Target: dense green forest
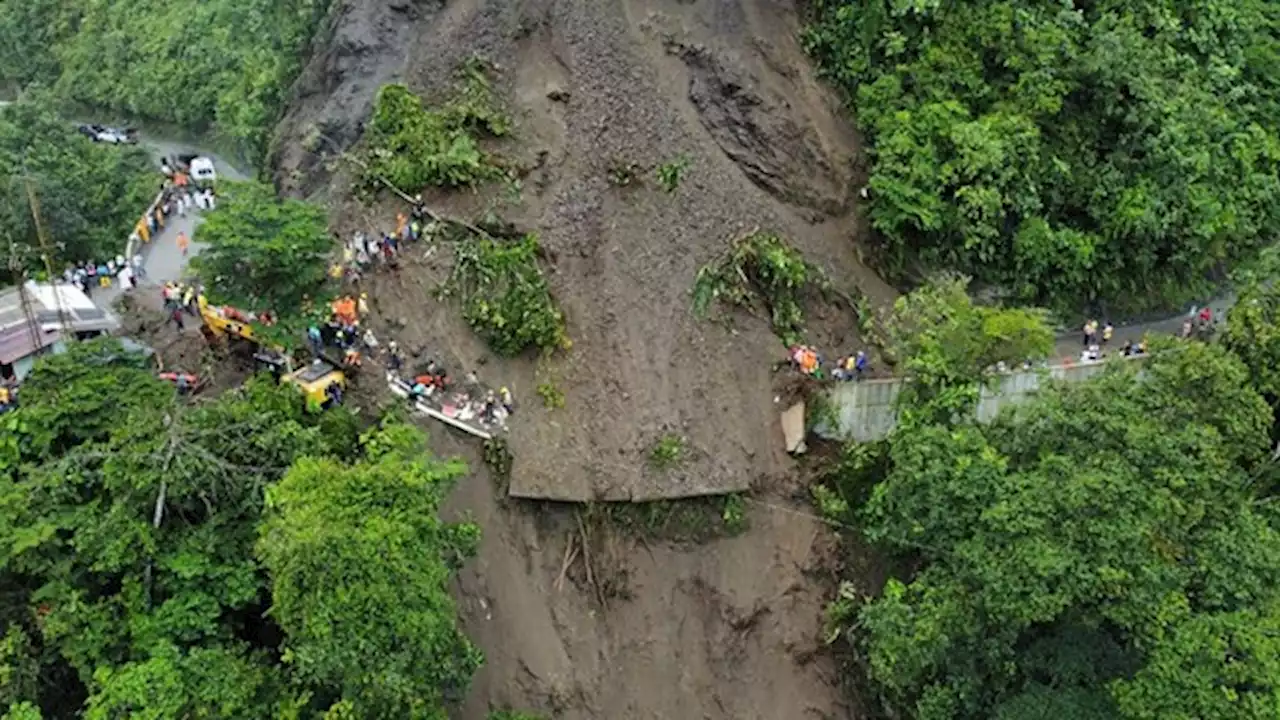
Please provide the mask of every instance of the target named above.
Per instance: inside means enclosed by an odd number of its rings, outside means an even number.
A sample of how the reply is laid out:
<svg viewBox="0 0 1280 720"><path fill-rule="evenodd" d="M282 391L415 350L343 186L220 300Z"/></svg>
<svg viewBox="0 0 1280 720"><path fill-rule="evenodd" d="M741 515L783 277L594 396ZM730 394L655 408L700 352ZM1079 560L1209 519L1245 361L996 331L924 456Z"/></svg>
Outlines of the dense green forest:
<svg viewBox="0 0 1280 720"><path fill-rule="evenodd" d="M197 131L212 129L236 142L255 158L266 152L272 128L282 108L287 90L299 71L305 49L327 10L327 0L117 0L108 3L91 0L29 0L0 3L0 87L22 87L36 81L49 85L64 99L178 124Z"/></svg>
<svg viewBox="0 0 1280 720"><path fill-rule="evenodd" d="M32 274L43 269L36 250L39 246L25 185L28 179L37 197L55 257L62 262L106 259L120 252L127 237L158 189L158 179L145 152L135 147L96 144L77 133L74 125L55 115L53 98L46 92L28 92L17 102L0 109L0 250L7 258L0 266L0 277L10 277L8 259L13 254Z"/></svg>
<svg viewBox="0 0 1280 720"><path fill-rule="evenodd" d="M14 717L85 718L443 718L442 703L464 690L481 656L459 632L445 583L478 542L477 526L440 522L438 504L466 467L432 457L419 430L390 418L365 429L353 414L339 409L312 416L303 411L295 390L263 380L192 405L154 377L147 359L124 352L115 341L96 340L41 361L23 387L23 407L0 417L0 623L7 629L0 645L0 704Z"/></svg>
<svg viewBox="0 0 1280 720"><path fill-rule="evenodd" d="M1075 4L1044 0L988 0L944 3L937 0L818 0L806 41L827 75L846 90L872 156L869 217L884 241L891 268L910 271L914 263L965 271L1017 298L1078 311L1099 300L1118 310L1172 304L1205 291L1209 276L1253 253L1280 230L1280 136L1280 5L1264 0L1107 0Z"/></svg>
<svg viewBox="0 0 1280 720"><path fill-rule="evenodd" d="M974 315L1006 312L971 307L965 297L929 285L898 305L899 315L918 320L902 351L914 372L897 430L881 443L849 446L818 497L825 511L853 526L899 568L879 593L865 598L849 585L830 609L834 632L857 648L868 685L886 709L918 719L1274 719L1280 707L1280 517L1274 504L1280 471L1273 453L1275 368L1280 361L1280 292L1260 284L1247 288L1221 342L1167 341L1139 369L1121 360L1087 383L1052 387L985 426L971 420L987 355L955 348L1018 347L1038 337L1018 314L983 326Z"/></svg>

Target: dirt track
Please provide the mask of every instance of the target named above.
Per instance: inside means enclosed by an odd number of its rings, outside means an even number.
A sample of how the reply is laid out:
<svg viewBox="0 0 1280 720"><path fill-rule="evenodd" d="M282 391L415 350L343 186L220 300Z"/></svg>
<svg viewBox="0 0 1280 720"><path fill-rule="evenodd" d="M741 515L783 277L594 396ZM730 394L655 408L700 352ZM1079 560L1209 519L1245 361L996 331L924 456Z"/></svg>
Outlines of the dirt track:
<svg viewBox="0 0 1280 720"><path fill-rule="evenodd" d="M295 194L328 196L336 232L387 228L395 205L367 209L350 199L350 177L326 171L326 143L306 140L317 128L344 146L356 141L378 83L400 77L426 97L441 97L455 65L477 53L500 65L499 86L516 119L515 138L493 149L529 169L518 200L493 187L476 194L428 195L433 206L462 216L494 209L518 225L540 233L555 293L567 312L574 350L547 366L491 358L452 307L438 305L429 292L443 269L439 257L413 259L400 276L369 280L377 327L402 318L401 341L514 390L521 407L512 422L513 492L522 495L620 499L756 488L756 499L794 510L794 463L783 453L769 368L783 350L762 319L739 317L735 331L690 317L689 294L696 271L732 238L755 227L782 232L841 286L884 301L894 294L858 259L857 141L832 97L819 86L797 44L798 21L790 3L761 0L454 0L449 3L348 0L336 10L337 25L301 79L274 161L277 180ZM834 663L819 645L822 606L830 588L808 576L828 559L829 534L810 518L752 504L747 534L694 547L615 540L608 567L626 576L627 596L605 606L573 581L556 587L572 526L570 511L499 499L474 447L431 427L437 451L464 455L476 470L454 497L454 509L472 514L486 531L480 557L463 572L457 591L467 630L489 657L459 717L479 719L490 705L553 711L556 718L830 718L854 716L837 689ZM618 161L650 167L680 156L691 162L677 193L665 194L649 173L640 187L614 187L608 169ZM813 339L836 352L860 346L851 316L839 308L812 308ZM657 473L646 467L647 449L666 431L687 435L693 459L675 471ZM564 410L542 409L533 388L548 377L567 394Z"/></svg>

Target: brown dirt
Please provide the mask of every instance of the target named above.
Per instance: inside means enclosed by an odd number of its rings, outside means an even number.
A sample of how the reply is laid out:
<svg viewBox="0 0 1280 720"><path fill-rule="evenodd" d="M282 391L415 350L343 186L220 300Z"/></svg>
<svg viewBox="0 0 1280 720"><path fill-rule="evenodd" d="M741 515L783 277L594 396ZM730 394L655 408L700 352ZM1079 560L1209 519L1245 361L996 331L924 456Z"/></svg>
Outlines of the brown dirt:
<svg viewBox="0 0 1280 720"><path fill-rule="evenodd" d="M640 540L616 533L590 542L597 583L610 585L603 607L584 578L579 554L562 580L567 545L579 530L571 507L504 499L490 480L473 444L433 430L437 451L465 456L474 470L453 495L450 511L477 521L485 531L479 555L460 573L455 591L466 634L485 652L486 660L455 718L482 720L490 708L511 707L539 712L557 720L706 718L720 720L796 718L833 719L859 716L842 695L835 661L820 641L821 610L833 588L828 564L835 545L828 528L776 491L759 492L747 506L748 529L743 535L695 545Z"/></svg>
<svg viewBox="0 0 1280 720"><path fill-rule="evenodd" d="M697 269L723 250L728 241L754 228L778 230L832 275L839 287L883 299L893 292L859 262L855 238L860 228L851 202L857 141L829 95L817 83L795 40L799 26L792 10L763 0L585 2L457 0L421 22L408 53L406 79L429 96L442 94L456 65L477 52L497 62L516 124L516 138L498 148L507 156L532 168L518 202L506 202L503 188L431 198L440 208L460 214L496 207L518 225L538 231L548 252L552 286L567 314L574 350L541 368L566 393L567 409L551 415L537 406L535 369L528 360L488 362L488 381L512 387L525 409L510 438L517 462L510 492L523 498L640 500L733 491L787 471L768 370L783 350L762 321L742 319L734 331L691 317L688 297ZM485 350L447 307L437 313L429 284L405 279L395 291L378 290L380 305L409 320L408 336L471 367L487 360ZM649 173L643 187L617 188L607 178L616 159L651 167L679 156L692 162L677 193L662 193ZM339 171L328 191L337 231L386 226L393 209L366 209L351 200L345 173ZM642 460L650 445L668 431L686 435L697 459L676 472L648 473ZM831 355L858 347L849 312L814 308L813 336ZM287 190L317 191L318 185L279 175ZM289 128L306 124L292 113Z"/></svg>
<svg viewBox="0 0 1280 720"><path fill-rule="evenodd" d="M209 348L199 329L200 321L198 317L185 316L184 330L178 331L168 320L169 314L164 311L159 289L154 287L145 287L129 295L122 295L117 306L122 322L119 334L135 339L156 351L158 371L184 372L194 374L201 380L200 395L214 396L222 390L239 386L251 375L254 369L252 363L217 357Z"/></svg>
<svg viewBox="0 0 1280 720"><path fill-rule="evenodd" d="M861 262L856 206L858 142L835 100L817 81L797 42L799 23L792 4L771 0L452 0L446 3L339 0L331 42L322 43L295 92L300 99L282 122L274 169L285 192L328 196L334 229L343 234L389 228L396 205L362 206L350 197L350 169L306 137L311 128L332 128L343 148L354 142L378 83L400 77L428 98L445 96L455 66L477 53L500 66L499 86L516 119L515 137L494 150L530 169L517 200L500 188L451 195L426 193L434 207L460 216L492 209L542 238L554 292L566 311L574 348L548 362L493 359L452 307L438 305L430 291L448 268L444 251L423 259L421 247L399 276L381 275L366 280L380 337L393 325L402 345L442 358L453 368L477 368L485 383L512 387L520 407L512 421L512 495L582 500L672 497L756 488L746 535L695 546L617 542L606 565L626 580L627 596L602 607L590 588L557 581L573 526L569 512L496 498L474 446L432 427L440 452L464 455L477 470L453 497L456 511L470 513L487 532L479 558L462 573L457 592L467 631L489 656L459 716L479 720L490 705L541 709L565 718L831 718L852 716L838 689L834 661L817 647L826 585L808 576L830 544L827 531L783 490L795 468L783 450L770 366L784 355L763 319L737 316L733 329L691 317L688 297L697 269L752 227L778 231L829 273L839 288L884 302L895 293ZM851 312L833 306L810 309L813 340L831 356L861 347ZM649 170L641 187L617 188L608 179L617 160L652 167L679 156L691 161L677 193L662 193ZM655 473L644 460L653 443L670 431L687 437L691 458L675 470ZM550 379L567 395L563 410L543 409L534 388Z"/></svg>

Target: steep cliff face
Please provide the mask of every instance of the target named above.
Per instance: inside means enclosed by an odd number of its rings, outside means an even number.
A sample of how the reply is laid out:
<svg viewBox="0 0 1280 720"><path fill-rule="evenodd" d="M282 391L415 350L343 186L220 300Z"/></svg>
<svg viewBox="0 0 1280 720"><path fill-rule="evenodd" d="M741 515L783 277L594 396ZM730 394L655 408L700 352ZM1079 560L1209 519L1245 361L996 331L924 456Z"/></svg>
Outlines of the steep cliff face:
<svg viewBox="0 0 1280 720"><path fill-rule="evenodd" d="M493 210L542 238L554 292L566 311L573 351L547 362L492 360L451 307L435 302L429 290L445 270L434 258L417 260L399 276L367 279L382 319L403 320L402 343L421 346L513 389L523 402L512 430L513 496L567 499L642 499L754 488L773 505L790 505L781 488L794 468L782 449L770 367L783 352L763 320L740 316L732 329L691 317L689 295L697 269L753 227L780 232L842 287L883 301L894 293L861 263L855 197L860 180L857 138L836 100L816 79L798 44L799 21L793 4L784 0L452 0L448 2L341 0L333 25L297 85L296 98L280 127L273 165L280 186L296 194L326 196L338 233L384 228L395 205L363 206L350 197L350 170L336 155L356 143L379 85L402 80L428 98L441 96L456 65L477 54L497 64L501 92L515 119L515 135L493 149L529 170L516 199L503 187L459 194L427 193L432 205L458 215ZM464 489L462 505L499 526L462 582L462 604L491 661L479 678L468 712L486 703L553 699L565 717L842 717L830 661L815 653L823 590L801 577L823 535L820 524L764 509L745 536L698 548L659 548L643 562L623 557L632 577L631 599L596 617L588 596L550 590L563 560L563 539L493 503L490 489ZM651 167L679 157L690 162L677 192L663 193L651 175L640 186L616 187L609 173L619 162ZM813 338L831 353L858 347L854 319L842 307L811 308ZM673 471L655 472L644 461L650 446L667 431L688 438L689 460ZM534 386L550 377L566 394L564 410L540 408Z"/></svg>

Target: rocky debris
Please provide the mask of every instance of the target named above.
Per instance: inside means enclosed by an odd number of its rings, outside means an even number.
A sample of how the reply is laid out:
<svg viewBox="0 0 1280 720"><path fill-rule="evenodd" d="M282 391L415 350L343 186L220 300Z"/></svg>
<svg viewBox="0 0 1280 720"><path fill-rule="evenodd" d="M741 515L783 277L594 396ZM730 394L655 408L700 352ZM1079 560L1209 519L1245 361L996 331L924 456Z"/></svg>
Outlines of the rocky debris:
<svg viewBox="0 0 1280 720"><path fill-rule="evenodd" d="M276 131L277 138L269 164L284 193L304 194L318 186L325 176L323 160L327 155L344 152L359 140L377 92L381 86L398 78L404 69L410 34L421 15L438 10L444 4L438 0L391 0L387 2L370 2L363 0L334 0L326 30L315 41L312 55L292 88L293 97ZM306 142L317 130L324 135L318 142Z"/></svg>
<svg viewBox="0 0 1280 720"><path fill-rule="evenodd" d="M851 168L834 164L813 127L802 124L804 115L796 112L786 98L774 92L747 70L747 64L735 57L727 57L699 43L686 44L667 37L665 44L667 52L681 58L690 69L689 98L705 127L722 150L759 186L784 201L835 215L847 208L851 183Z"/></svg>

